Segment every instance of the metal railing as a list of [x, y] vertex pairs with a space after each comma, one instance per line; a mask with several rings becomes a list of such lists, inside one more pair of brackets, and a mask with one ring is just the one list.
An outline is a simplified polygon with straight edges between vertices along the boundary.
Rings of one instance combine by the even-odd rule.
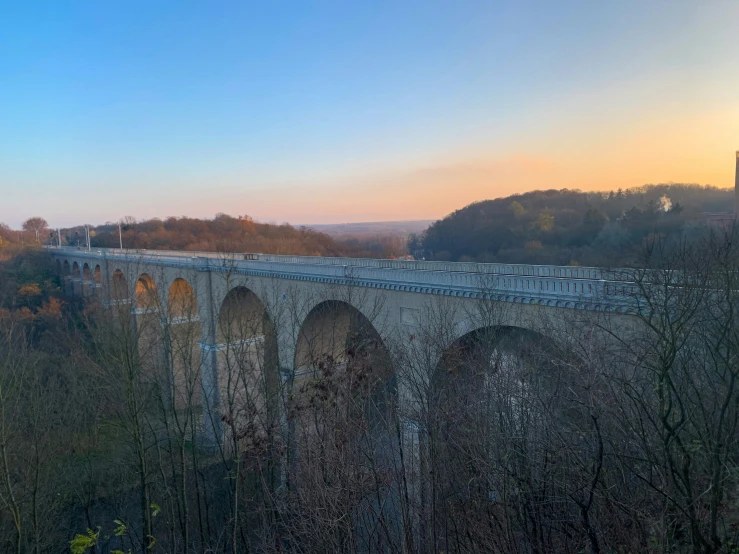
[[554, 303], [602, 303], [621, 306], [631, 304], [636, 290], [628, 270], [606, 270], [602, 268], [516, 264], [489, 264], [465, 262], [450, 262], [383, 260], [354, 258], [325, 258], [321, 257], [155, 250], [79, 249], [72, 247], [54, 247], [49, 250], [77, 257], [93, 258], [197, 269], [203, 271], [233, 271], [315, 281], [357, 281], [367, 286], [462, 296], [472, 296], [484, 291], [503, 296], [513, 301], [523, 298], [535, 298]]

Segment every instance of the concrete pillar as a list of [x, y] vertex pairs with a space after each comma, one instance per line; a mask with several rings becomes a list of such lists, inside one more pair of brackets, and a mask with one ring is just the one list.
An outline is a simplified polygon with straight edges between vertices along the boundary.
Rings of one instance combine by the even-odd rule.
[[72, 279], [70, 275], [65, 275], [62, 277], [63, 291], [66, 297], [72, 297], [74, 292], [73, 289]]
[[167, 391], [171, 390], [169, 379], [165, 350], [159, 311], [158, 307], [148, 307], [138, 308], [134, 307], [131, 311], [132, 329], [137, 341], [138, 355], [143, 375], [148, 382], [156, 382]]
[[201, 353], [202, 373], [203, 427], [204, 437], [207, 442], [213, 445], [221, 443], [223, 436], [223, 428], [220, 410], [221, 405], [220, 392], [218, 358], [217, 331], [218, 312], [219, 306], [215, 305], [215, 295], [212, 272], [207, 271], [197, 283], [197, 297], [203, 301], [200, 307], [201, 331]]
[[82, 280], [81, 284], [82, 294], [85, 297], [92, 296], [94, 293], [94, 285], [93, 281], [89, 280]]
[[83, 296], [82, 283], [82, 279], [79, 277], [73, 277], [71, 280], [71, 295], [77, 297], [77, 296], [81, 297]]

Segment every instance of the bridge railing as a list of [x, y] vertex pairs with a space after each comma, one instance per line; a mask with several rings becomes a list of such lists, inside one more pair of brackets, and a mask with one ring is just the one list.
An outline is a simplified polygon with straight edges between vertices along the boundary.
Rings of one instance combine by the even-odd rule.
[[[371, 260], [388, 264], [363, 265], [342, 262], [357, 261], [350, 258], [326, 258], [299, 256], [261, 256], [257, 259], [246, 259], [242, 256], [194, 252], [100, 249], [84, 250], [61, 248], [71, 254], [102, 259], [120, 259], [130, 263], [155, 264], [221, 272], [232, 271], [321, 282], [361, 282], [365, 285], [389, 289], [463, 296], [484, 294], [501, 295], [512, 301], [526, 301], [538, 299], [551, 303], [603, 303], [621, 306], [633, 304], [636, 287], [627, 270], [603, 270], [595, 268], [576, 268], [552, 266], [533, 266], [509, 264], [486, 264], [443, 262], [413, 262], [386, 260]], [[544, 276], [530, 274], [530, 268], [538, 268], [538, 273], [549, 273]], [[481, 268], [489, 271], [474, 271]]]
[[[299, 264], [386, 268], [390, 269], [435, 270], [449, 272], [457, 272], [544, 277], [586, 278], [593, 279], [619, 279], [620, 269], [607, 269], [594, 267], [491, 263], [426, 261], [422, 260], [398, 260], [363, 258], [330, 257], [239, 253], [227, 253], [192, 251], [151, 250], [137, 249], [113, 249], [93, 248], [92, 251], [103, 252], [109, 256], [152, 255], [163, 257], [171, 257], [190, 258], [194, 257], [215, 259], [294, 263]], [[61, 247], [62, 250], [81, 251], [75, 247]]]
[[390, 267], [341, 266], [324, 264], [253, 260], [215, 260], [211, 258], [200, 258], [202, 264], [210, 269], [236, 269], [273, 274], [290, 274], [318, 280], [322, 278], [343, 278], [350, 281], [355, 280], [370, 284], [384, 285], [401, 290], [416, 289], [423, 292], [458, 293], [463, 296], [481, 293], [511, 296], [511, 300], [534, 297], [552, 301], [579, 302], [591, 302], [606, 301], [610, 303], [629, 304], [637, 290], [635, 283], [624, 278], [618, 279], [579, 278], [573, 277], [541, 277], [517, 274], [488, 274], [459, 271], [445, 271], [434, 269], [409, 269]]

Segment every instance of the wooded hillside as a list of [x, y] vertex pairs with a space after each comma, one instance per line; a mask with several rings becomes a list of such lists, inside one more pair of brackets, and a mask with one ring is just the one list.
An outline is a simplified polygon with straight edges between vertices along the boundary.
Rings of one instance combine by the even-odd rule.
[[[320, 256], [386, 257], [394, 257], [405, 253], [404, 244], [381, 237], [370, 236], [334, 238], [325, 233], [306, 227], [294, 227], [288, 224], [259, 223], [247, 216], [234, 217], [219, 213], [214, 219], [201, 219], [185, 217], [137, 221], [129, 217], [123, 225], [122, 239], [125, 248], [163, 249], [201, 251], [247, 252]], [[118, 223], [111, 223], [93, 228], [92, 245], [98, 247], [116, 248], [120, 245]], [[79, 228], [61, 232], [72, 245], [79, 236], [80, 244], [84, 244], [84, 228]]]
[[682, 184], [663, 184], [616, 191], [587, 193], [576, 190], [556, 190], [536, 191], [499, 199], [476, 202], [432, 224], [426, 232], [409, 240], [409, 248], [416, 257], [438, 260], [549, 264], [618, 265], [635, 263], [646, 238], [654, 234], [673, 236], [705, 224], [707, 212], [727, 212], [733, 210], [733, 190]]

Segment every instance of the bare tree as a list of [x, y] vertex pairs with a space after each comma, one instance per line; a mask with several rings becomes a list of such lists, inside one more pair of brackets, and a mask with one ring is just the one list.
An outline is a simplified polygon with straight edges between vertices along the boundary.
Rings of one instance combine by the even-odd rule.
[[48, 223], [44, 218], [40, 217], [32, 217], [23, 222], [22, 227], [25, 231], [33, 233], [35, 237], [36, 242], [40, 244], [40, 238], [43, 233], [48, 229]]

